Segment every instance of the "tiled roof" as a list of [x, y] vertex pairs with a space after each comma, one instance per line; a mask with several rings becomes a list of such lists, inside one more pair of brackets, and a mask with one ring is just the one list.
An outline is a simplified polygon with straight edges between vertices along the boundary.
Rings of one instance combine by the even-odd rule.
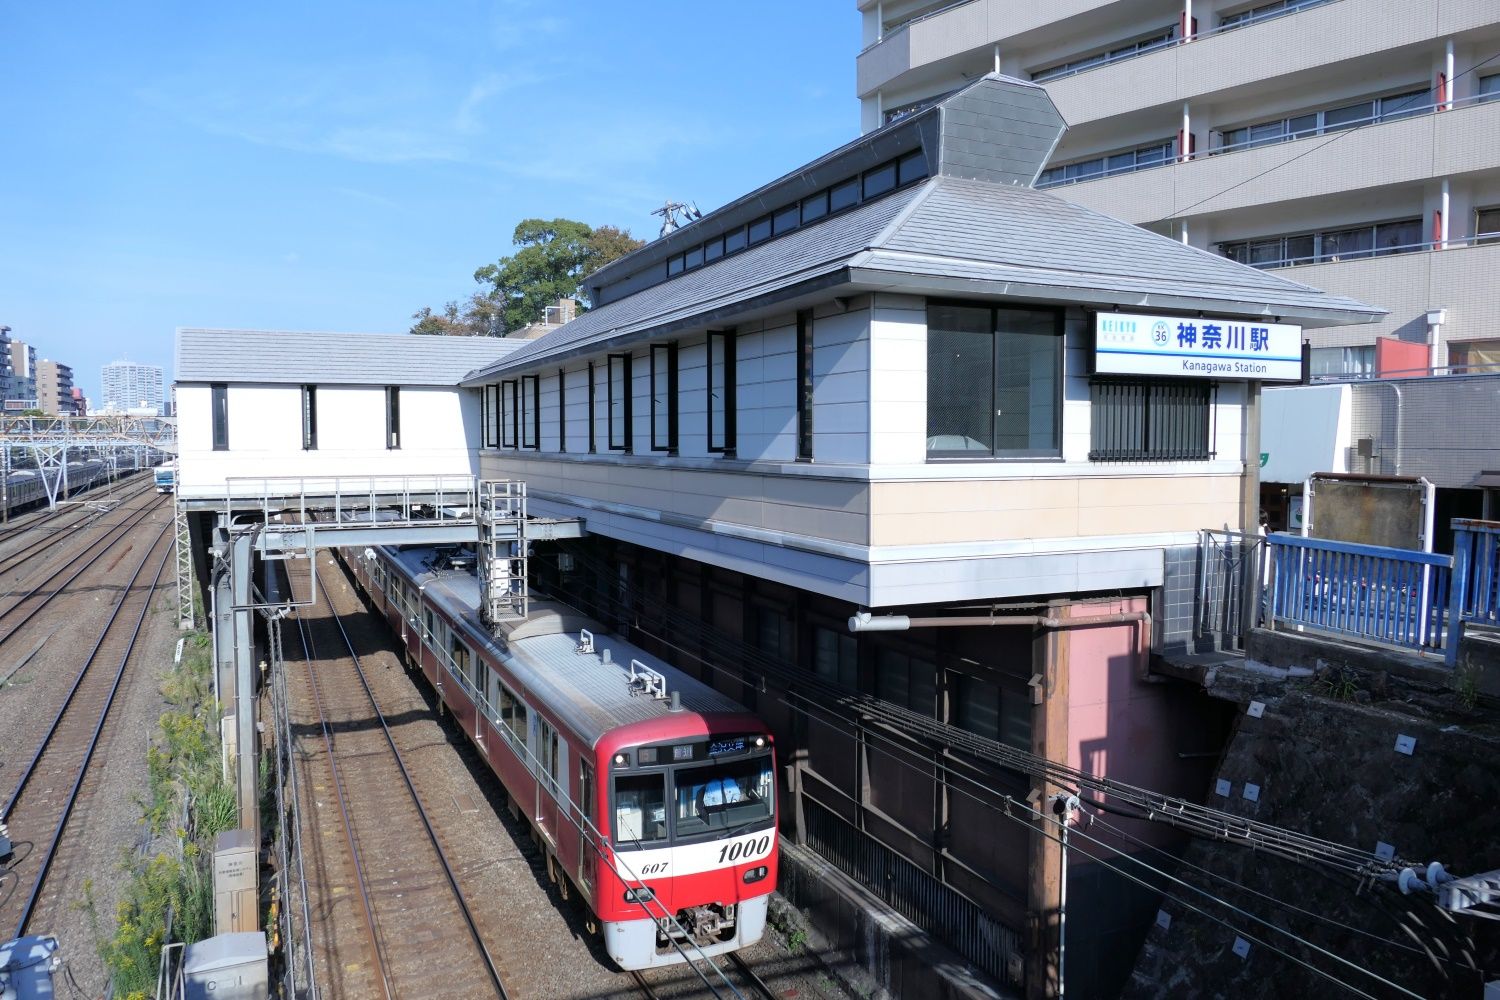
[[199, 329], [182, 328], [177, 331], [175, 379], [179, 382], [233, 382], [405, 385], [455, 385], [468, 371], [494, 363], [529, 342], [499, 338], [245, 330]]

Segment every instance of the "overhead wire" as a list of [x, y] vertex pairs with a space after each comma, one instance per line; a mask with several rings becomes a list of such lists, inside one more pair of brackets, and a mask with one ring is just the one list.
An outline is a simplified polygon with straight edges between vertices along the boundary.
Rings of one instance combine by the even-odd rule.
[[[1321, 952], [1337, 961], [1374, 978], [1408, 995], [1416, 995], [1372, 972], [1320, 947], [1285, 928], [1248, 913], [1231, 903], [1148, 865], [1139, 859], [1131, 857], [1099, 840], [1101, 845], [1150, 870], [1193, 891], [1197, 892], [1230, 909], [1290, 937], [1311, 949]], [[915, 768], [917, 764], [910, 758], [915, 756], [913, 748], [901, 745], [883, 734], [875, 731], [868, 731], [866, 746], [906, 767]], [[1014, 797], [996, 791], [978, 779], [955, 771], [949, 767], [942, 765], [949, 776], [965, 783], [972, 784], [991, 797], [986, 800], [956, 787], [952, 790], [983, 805], [993, 807], [1002, 802], [1015, 802]], [[633, 627], [666, 646], [691, 657], [724, 675], [743, 682], [744, 678], [736, 671], [713, 663], [705, 657], [681, 646], [666, 637], [643, 628], [637, 623]], [[847, 721], [836, 715], [833, 721], [818, 716], [806, 706], [794, 704], [787, 698], [782, 698], [782, 702], [792, 709], [815, 721], [837, 727], [838, 723]], [[1301, 913], [1311, 912], [1273, 896], [1250, 889], [1231, 880], [1224, 879], [1230, 884], [1264, 898], [1276, 905]], [[1360, 932], [1383, 943], [1406, 947], [1419, 954], [1425, 954], [1435, 962], [1440, 960], [1429, 952], [1419, 952], [1415, 949], [1366, 932]], [[887, 743], [898, 748], [896, 753], [877, 747], [869, 747], [868, 736]], [[808, 706], [826, 712], [826, 707], [819, 700], [805, 699]], [[1411, 931], [1402, 924], [1402, 929], [1415, 938]], [[932, 762], [923, 760], [924, 767], [932, 766]], [[1340, 923], [1345, 929], [1359, 930]], [[1145, 820], [1149, 817], [1139, 816], [1134, 818]], [[1155, 891], [1163, 891], [1158, 887], [1151, 887]]]
[[[1342, 139], [1382, 122], [1377, 118], [1349, 129], [1341, 130], [1331, 138], [1222, 189], [1168, 215], [1157, 221], [1164, 222], [1174, 219], [1192, 210], [1303, 158], [1319, 151]], [[1453, 83], [1490, 63], [1500, 59], [1500, 51], [1446, 80], [1446, 86], [1451, 88]], [[1423, 95], [1432, 94], [1438, 89], [1435, 84], [1423, 91]]]

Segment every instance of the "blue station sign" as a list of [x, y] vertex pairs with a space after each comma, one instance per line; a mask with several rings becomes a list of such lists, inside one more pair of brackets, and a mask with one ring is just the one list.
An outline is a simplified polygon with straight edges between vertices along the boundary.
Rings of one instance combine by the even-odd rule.
[[1106, 374], [1147, 375], [1234, 380], [1295, 381], [1302, 379], [1301, 327], [1297, 325], [1214, 318], [1115, 313], [1097, 313], [1095, 319], [1095, 373]]

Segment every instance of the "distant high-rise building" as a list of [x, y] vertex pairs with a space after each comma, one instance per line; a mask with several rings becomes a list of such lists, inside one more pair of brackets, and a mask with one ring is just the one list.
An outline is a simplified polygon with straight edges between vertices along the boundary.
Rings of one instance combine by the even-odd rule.
[[37, 361], [37, 406], [49, 416], [71, 416], [75, 414], [75, 402], [73, 396], [73, 372], [71, 366], [47, 359]]
[[37, 364], [36, 348], [25, 342], [17, 339], [10, 339], [8, 346], [10, 373], [3, 402], [6, 410], [21, 410], [36, 406], [37, 392], [36, 368]]
[[163, 414], [164, 394], [163, 370], [159, 367], [121, 360], [105, 365], [102, 370], [102, 384], [103, 390], [102, 407], [104, 411], [121, 413], [149, 407], [158, 415]]
[[87, 416], [89, 412], [89, 405], [88, 400], [79, 387], [75, 386], [71, 389], [71, 397], [73, 408], [73, 415], [80, 416]]

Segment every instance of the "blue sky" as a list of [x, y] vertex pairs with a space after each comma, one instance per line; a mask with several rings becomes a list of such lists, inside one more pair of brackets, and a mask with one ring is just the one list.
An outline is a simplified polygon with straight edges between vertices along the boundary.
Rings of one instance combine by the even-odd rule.
[[171, 368], [172, 336], [177, 325], [368, 331], [405, 331], [416, 308], [468, 296], [475, 267], [510, 252], [510, 232], [520, 218], [564, 216], [653, 236], [659, 222], [648, 214], [668, 197], [714, 207], [857, 135], [854, 65], [860, 30], [853, 0], [766, 0], [754, 3], [461, 0], [408, 4], [334, 1], [238, 4], [140, 3], [8, 3], [0, 14], [0, 110], [6, 142], [0, 161], [0, 320], [45, 356], [71, 363], [86, 394], [97, 399], [100, 365], [121, 356]]

